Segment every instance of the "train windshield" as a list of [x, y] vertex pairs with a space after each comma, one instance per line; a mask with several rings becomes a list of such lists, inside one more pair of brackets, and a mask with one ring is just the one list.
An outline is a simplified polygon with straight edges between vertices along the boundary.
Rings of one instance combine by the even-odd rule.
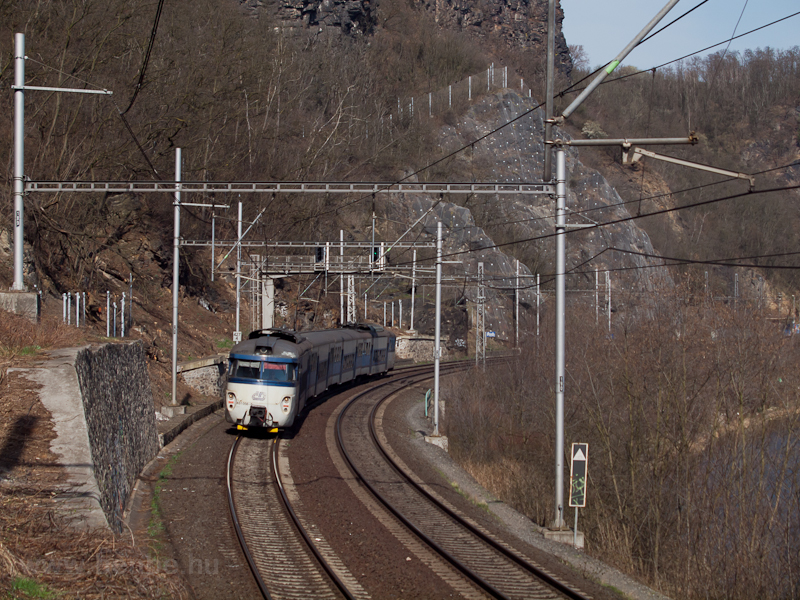
[[296, 381], [297, 365], [288, 363], [275, 363], [237, 359], [232, 359], [230, 365], [229, 378], [248, 379], [270, 381], [291, 382]]
[[231, 362], [229, 375], [231, 378], [258, 379], [260, 371], [260, 361], [250, 361], [234, 359]]
[[283, 363], [275, 363], [265, 362], [263, 365], [263, 369], [261, 379], [269, 381], [295, 381], [296, 366], [291, 364]]

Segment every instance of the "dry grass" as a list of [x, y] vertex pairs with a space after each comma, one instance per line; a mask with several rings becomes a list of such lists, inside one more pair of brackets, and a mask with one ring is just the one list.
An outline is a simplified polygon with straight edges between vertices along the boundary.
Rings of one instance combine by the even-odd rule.
[[[581, 521], [591, 552], [675, 598], [780, 598], [797, 596], [800, 489], [798, 449], [800, 445], [800, 384], [796, 367], [800, 351], [797, 339], [783, 337], [775, 323], [744, 307], [738, 311], [717, 305], [712, 310], [683, 303], [677, 294], [674, 303], [667, 298], [640, 320], [624, 314], [613, 338], [591, 326], [590, 314], [577, 318], [568, 331], [567, 375], [570, 384], [565, 413], [565, 440], [589, 443], [590, 463], [587, 502]], [[523, 358], [508, 372], [495, 369], [487, 378], [480, 369], [456, 382], [448, 395], [448, 432], [452, 454], [488, 489], [541, 525], [552, 519], [553, 467], [552, 355]], [[541, 348], [553, 349], [552, 337]]]
[[150, 558], [130, 541], [117, 539], [109, 532], [71, 529], [66, 521], [56, 513], [52, 490], [33, 487], [4, 488], [0, 493], [0, 588], [10, 591], [26, 582], [58, 597], [93, 598], [187, 598], [188, 594], [176, 574], [178, 565]]
[[76, 344], [76, 327], [70, 327], [51, 317], [43, 317], [38, 324], [34, 324], [26, 318], [0, 309], [0, 358], [8, 359], [28, 355], [34, 355], [42, 349], [70, 346]]
[[[117, 540], [109, 531], [76, 531], [59, 515], [57, 495], [65, 490], [63, 469], [49, 445], [55, 435], [49, 413], [38, 399], [37, 386], [19, 374], [0, 368], [4, 374], [0, 397], [0, 598], [183, 598], [188, 597], [174, 562], [154, 559], [148, 549], [133, 544], [127, 536]], [[71, 329], [64, 336], [64, 328], [44, 325], [38, 333], [31, 324], [16, 322], [12, 325], [3, 318], [1, 329], [14, 332], [15, 347], [35, 341], [50, 347], [66, 343], [75, 332]], [[25, 355], [16, 354], [16, 358], [6, 358], [6, 364], [23, 364]]]

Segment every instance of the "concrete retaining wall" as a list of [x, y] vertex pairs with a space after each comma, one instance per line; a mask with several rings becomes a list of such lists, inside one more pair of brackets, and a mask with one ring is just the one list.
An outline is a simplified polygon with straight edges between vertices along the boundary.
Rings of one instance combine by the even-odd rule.
[[130, 344], [109, 344], [96, 348], [87, 348], [78, 353], [75, 364], [81, 391], [96, 479], [100, 493], [100, 502], [110, 527], [118, 532], [122, 529], [123, 512], [136, 479], [143, 468], [160, 451], [155, 418], [155, 411], [144, 349], [141, 341]]
[[9, 312], [24, 316], [32, 322], [37, 323], [41, 314], [40, 299], [37, 293], [33, 292], [23, 292], [16, 291], [12, 292], [0, 292], [0, 308]]

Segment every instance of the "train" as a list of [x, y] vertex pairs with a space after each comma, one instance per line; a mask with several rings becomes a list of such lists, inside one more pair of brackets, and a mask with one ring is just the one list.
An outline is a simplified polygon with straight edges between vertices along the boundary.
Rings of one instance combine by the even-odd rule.
[[252, 428], [278, 429], [291, 427], [310, 399], [322, 393], [330, 387], [366, 376], [385, 374], [394, 368], [396, 337], [380, 326], [369, 324], [355, 324], [336, 329], [301, 332], [285, 329], [256, 330], [249, 334], [248, 339], [234, 345], [230, 353], [227, 381], [224, 397], [226, 420], [241, 430]]

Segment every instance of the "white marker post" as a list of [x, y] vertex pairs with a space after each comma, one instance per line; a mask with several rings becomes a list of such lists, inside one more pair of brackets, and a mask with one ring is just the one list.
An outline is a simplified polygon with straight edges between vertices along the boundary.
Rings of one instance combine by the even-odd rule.
[[575, 508], [575, 517], [573, 535], [573, 547], [578, 548], [577, 534], [578, 508], [583, 508], [586, 504], [586, 486], [588, 470], [588, 444], [584, 443], [573, 443], [571, 451], [570, 486], [570, 495], [569, 506]]

